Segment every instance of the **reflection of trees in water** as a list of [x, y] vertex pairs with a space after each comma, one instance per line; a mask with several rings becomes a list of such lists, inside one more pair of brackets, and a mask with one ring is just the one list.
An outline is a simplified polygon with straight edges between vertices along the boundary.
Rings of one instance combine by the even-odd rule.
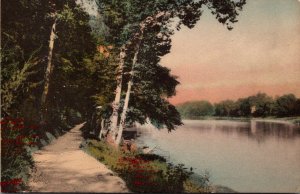
[[227, 135], [231, 135], [236, 134], [239, 136], [246, 136], [251, 139], [254, 139], [259, 142], [262, 142], [269, 138], [286, 139], [292, 139], [300, 137], [300, 128], [292, 124], [261, 121], [252, 121], [249, 123], [213, 123], [215, 122], [209, 123], [200, 123], [202, 124], [197, 123], [187, 126], [190, 128], [196, 129], [202, 132], [206, 132], [211, 130], [215, 130], [220, 131]]
[[296, 138], [300, 136], [300, 131], [298, 127], [294, 125], [290, 124], [280, 123], [273, 122], [253, 121], [251, 123], [251, 134], [255, 137], [261, 139], [263, 139], [269, 137], [274, 137], [282, 139], [292, 139]]
[[299, 127], [296, 126], [291, 124], [281, 123], [272, 122], [256, 121], [250, 121], [252, 122], [246, 124], [233, 126], [231, 125], [224, 125], [220, 124], [215, 126], [215, 130], [216, 129], [225, 133], [229, 135], [232, 134], [237, 134], [241, 136], [248, 136], [249, 138], [257, 140], [258, 142], [262, 142], [268, 138], [287, 139], [293, 139], [299, 137], [300, 137], [300, 131]]
[[215, 129], [218, 130], [219, 130], [228, 135], [236, 134], [244, 136], [249, 136], [251, 134], [249, 128], [250, 130], [250, 125], [248, 124], [244, 124], [242, 125], [233, 125], [235, 126], [227, 125], [216, 125]]
[[[259, 143], [265, 142], [264, 141], [269, 138], [284, 140], [290, 140], [300, 138], [300, 127], [292, 124], [286, 123], [272, 122], [252, 120], [251, 122], [224, 122], [218, 121], [204, 122], [184, 123], [183, 129], [188, 133], [187, 129], [192, 130], [197, 130], [198, 133], [208, 133], [221, 132], [229, 136], [233, 135], [237, 135], [241, 137], [247, 137], [256, 141]], [[145, 131], [142, 132], [145, 133]]]
[[195, 129], [199, 131], [200, 132], [207, 132], [213, 129], [214, 128], [214, 124], [204, 123], [198, 124], [200, 123], [194, 124], [190, 124], [190, 123], [186, 126], [190, 129]]

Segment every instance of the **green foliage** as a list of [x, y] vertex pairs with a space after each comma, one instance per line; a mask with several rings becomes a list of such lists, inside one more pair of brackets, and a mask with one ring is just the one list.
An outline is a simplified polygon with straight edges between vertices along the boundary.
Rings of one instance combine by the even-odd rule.
[[192, 170], [188, 171], [187, 172], [187, 168], [184, 167], [184, 164], [180, 164], [176, 165], [168, 164], [166, 174], [167, 185], [166, 185], [168, 193], [169, 192], [174, 192], [176, 193], [181, 192], [184, 190], [184, 186], [183, 183], [193, 174]]
[[[109, 33], [104, 37], [107, 42], [114, 46], [115, 52], [118, 52], [123, 45], [126, 49], [124, 75], [123, 87], [125, 92], [128, 80], [133, 80], [133, 91], [130, 97], [129, 110], [127, 113], [127, 122], [138, 122], [142, 124], [149, 118], [152, 124], [159, 127], [166, 126], [169, 130], [173, 130], [177, 126], [182, 124], [180, 115], [174, 106], [169, 103], [167, 99], [175, 94], [175, 88], [180, 83], [176, 80], [176, 76], [171, 75], [168, 69], [163, 67], [159, 64], [161, 57], [170, 52], [171, 44], [171, 37], [174, 33], [174, 29], [171, 24], [176, 17], [176, 29], [179, 30], [182, 25], [193, 28], [202, 14], [204, 4], [207, 7], [220, 23], [224, 24], [231, 30], [231, 24], [237, 22], [236, 18], [245, 3], [245, 0], [234, 1], [228, 0], [223, 1], [209, 0], [196, 1], [190, 0], [177, 1], [173, 0], [168, 1], [162, 0], [153, 1], [139, 0], [117, 0], [113, 1], [107, 0], [97, 0], [98, 9], [101, 16], [101, 20], [107, 28]], [[132, 67], [133, 56], [137, 51], [136, 46], [139, 41], [141, 41], [136, 67]], [[148, 25], [143, 32], [143, 38], [140, 40], [139, 35], [141, 28], [141, 24], [151, 20], [156, 22]], [[129, 76], [134, 73], [133, 78]]]
[[[215, 114], [218, 115], [222, 115], [226, 116], [233, 115], [238, 107], [237, 108], [237, 104], [234, 101], [230, 100], [225, 100], [227, 101], [223, 101], [215, 105]], [[249, 112], [250, 110], [250, 104], [249, 106]]]
[[178, 105], [177, 108], [181, 115], [185, 118], [194, 119], [206, 116], [236, 117], [247, 117], [251, 116], [256, 117], [265, 117], [270, 116], [283, 117], [300, 116], [299, 105], [300, 99], [298, 99], [292, 94], [288, 94], [281, 96], [277, 97], [274, 99], [266, 94], [264, 93], [258, 93], [258, 94], [244, 98], [241, 98], [235, 101], [229, 100], [222, 101], [213, 105], [206, 101], [194, 102], [189, 102], [182, 104]]
[[[1, 15], [2, 21], [1, 36], [2, 36], [1, 49], [1, 122], [4, 122], [3, 118], [9, 116], [14, 119], [24, 117], [24, 125], [28, 126], [39, 122], [33, 119], [38, 117], [37, 105], [31, 102], [35, 102], [35, 91], [41, 84], [40, 80], [36, 79], [39, 72], [40, 64], [42, 60], [41, 55], [45, 50], [46, 46], [42, 44], [47, 42], [44, 38], [45, 28], [41, 27], [39, 24], [44, 18], [35, 11], [38, 9], [45, 12], [46, 7], [38, 1], [7, 1], [1, 3]], [[22, 179], [21, 184], [8, 184], [2, 187], [3, 191], [17, 191], [25, 189], [28, 178], [28, 173], [33, 164], [27, 143], [32, 139], [26, 138], [19, 142], [15, 140], [19, 137], [32, 135], [34, 131], [27, 128], [19, 131], [14, 129], [14, 124], [1, 123], [1, 181], [11, 181], [15, 179]], [[32, 112], [25, 112], [30, 109]], [[31, 17], [31, 18], [26, 17], [25, 14]]]
[[189, 170], [182, 164], [175, 165], [168, 163], [160, 156], [153, 154], [148, 155], [139, 153], [134, 154], [132, 153], [124, 153], [110, 146], [103, 142], [94, 140], [88, 140], [83, 149], [88, 153], [106, 165], [114, 171], [125, 181], [127, 186], [132, 192], [145, 193], [149, 192], [154, 193], [162, 193], [195, 192], [210, 192], [210, 188], [208, 186], [209, 181], [207, 176], [200, 177], [201, 181], [197, 184], [189, 178], [193, 174], [192, 169]]
[[[22, 95], [22, 93], [23, 93], [29, 90], [29, 84], [31, 83], [26, 82], [29, 76], [35, 73], [32, 69], [34, 66], [38, 64], [38, 59], [33, 56], [36, 53], [33, 53], [20, 70], [16, 70], [12, 73], [11, 77], [8, 80], [0, 81], [4, 84], [1, 85], [1, 110], [6, 114], [11, 111], [10, 108], [17, 103], [18, 103], [18, 99], [16, 99]], [[3, 68], [3, 74], [8, 73], [9, 69]], [[2, 55], [1, 57], [6, 57]]]
[[299, 99], [296, 98], [295, 95], [291, 94], [286, 94], [288, 95], [285, 95], [278, 97], [275, 99], [274, 108], [273, 112], [278, 116], [282, 116], [280, 117], [287, 116], [296, 115], [298, 111], [299, 114], [299, 109], [297, 110], [295, 109], [299, 108]]
[[14, 191], [18, 191], [26, 189], [26, 184], [28, 180], [28, 174], [31, 167], [33, 167], [33, 163], [31, 155], [29, 148], [30, 147], [29, 142], [34, 142], [36, 139], [29, 136], [30, 132], [26, 127], [24, 130], [15, 130], [20, 125], [15, 123], [7, 122], [7, 120], [1, 120], [1, 178], [1, 182], [5, 182], [5, 181], [9, 182], [15, 179], [21, 179], [20, 184], [8, 184], [2, 186], [2, 191], [12, 192]]
[[[28, 0], [1, 1], [1, 20], [2, 24], [1, 33], [2, 38], [1, 43], [1, 118], [8, 116], [12, 118], [23, 118], [26, 126], [35, 125], [39, 127], [35, 130], [25, 129], [19, 132], [8, 130], [1, 133], [2, 140], [13, 138], [19, 135], [29, 136], [33, 134], [39, 135], [38, 147], [44, 146], [54, 138], [63, 133], [73, 125], [78, 123], [87, 118], [94, 109], [96, 101], [92, 96], [105, 97], [104, 103], [108, 103], [112, 97], [111, 90], [114, 86], [114, 64], [112, 59], [98, 57], [96, 51], [96, 39], [93, 38], [89, 24], [89, 15], [72, 0], [61, 1], [57, 0], [52, 1]], [[23, 190], [28, 178], [28, 171], [32, 166], [32, 161], [28, 146], [20, 144], [6, 144], [2, 141], [1, 181], [9, 181], [15, 178], [22, 178], [24, 181], [20, 187], [6, 189], [10, 190]], [[50, 86], [48, 96], [46, 122], [45, 126], [40, 126], [41, 110], [40, 101], [44, 83], [44, 76], [48, 60], [47, 59], [51, 26], [54, 21], [56, 15], [57, 22], [53, 55], [53, 73], [50, 79]], [[26, 137], [24, 141], [32, 141]]]
[[166, 162], [166, 159], [163, 157], [159, 155], [153, 154], [143, 154], [141, 153], [136, 156], [146, 161], [152, 161], [156, 160], [162, 162]]
[[212, 104], [207, 101], [196, 101], [192, 102], [188, 102], [181, 104], [177, 106], [177, 110], [179, 111], [183, 118], [197, 118], [203, 116], [210, 116], [214, 114], [214, 108]]
[[[41, 98], [42, 93], [45, 82], [45, 72], [48, 60], [49, 42], [51, 27], [56, 24], [49, 92], [45, 106], [45, 119], [36, 134], [40, 136], [39, 147], [43, 146], [56, 136], [61, 134], [73, 125], [85, 120], [89, 123], [100, 121], [92, 118], [96, 106], [103, 106], [101, 117], [108, 119], [111, 113], [110, 104], [114, 98], [114, 90], [116, 86], [117, 67], [120, 48], [124, 43], [127, 49], [124, 72], [124, 86], [130, 78], [129, 73], [131, 68], [135, 35], [139, 28], [139, 24], [148, 17], [156, 15], [161, 12], [169, 12], [163, 17], [159, 18], [157, 24], [146, 30], [138, 60], [137, 75], [134, 79], [133, 92], [133, 97], [130, 102], [130, 110], [128, 114], [128, 121], [144, 123], [147, 118], [158, 126], [165, 126], [170, 130], [181, 124], [180, 116], [175, 107], [169, 103], [167, 99], [175, 94], [175, 88], [179, 83], [174, 76], [170, 74], [170, 70], [159, 65], [161, 57], [170, 52], [171, 44], [171, 36], [174, 32], [170, 25], [172, 18], [179, 17], [178, 30], [182, 24], [191, 29], [200, 18], [202, 11], [202, 5], [206, 5], [216, 16], [218, 20], [226, 25], [236, 22], [237, 12], [244, 4], [243, 0], [234, 2], [227, 0], [224, 4], [213, 0], [195, 2], [191, 0], [177, 1], [173, 0], [169, 1], [161, 0], [156, 1], [120, 0], [111, 1], [109, 0], [97, 1], [100, 14], [99, 18], [94, 18], [103, 29], [99, 31], [92, 30], [89, 16], [74, 0], [54, 0], [50, 1], [30, 0], [12, 0], [1, 2], [2, 29], [1, 62], [2, 62], [1, 79], [2, 84], [1, 89], [2, 96], [1, 101], [2, 117], [23, 118], [26, 125], [37, 125], [41, 123]], [[3, 155], [2, 172], [8, 172], [1, 175], [4, 181], [21, 176], [25, 179], [28, 175], [27, 170], [31, 164], [30, 154], [21, 145], [22, 155]], [[115, 161], [114, 157], [120, 153], [109, 152], [100, 159], [111, 163]], [[109, 55], [97, 51], [97, 46], [110, 46]], [[21, 135], [33, 135], [33, 130], [25, 130]], [[19, 146], [2, 149], [3, 153], [10, 153], [8, 149], [13, 150]], [[7, 134], [3, 133], [2, 138], [6, 138]]]
[[[158, 64], [160, 57], [169, 52], [170, 46], [170, 38], [171, 32], [165, 29], [164, 36], [157, 38], [153, 32], [155, 30], [148, 32], [150, 36], [145, 36], [143, 43], [144, 47], [140, 49], [139, 62], [134, 69], [135, 73], [133, 80], [133, 93], [130, 100], [130, 108], [127, 114], [127, 119], [130, 121], [136, 121], [143, 124], [148, 117], [153, 125], [157, 126], [166, 126], [169, 130], [173, 130], [178, 125], [182, 125], [179, 113], [174, 106], [170, 104], [166, 98], [176, 95], [175, 87], [180, 83], [176, 79], [177, 77], [172, 75], [169, 69]], [[158, 27], [157, 33], [161, 31]]]
[[118, 160], [118, 158], [122, 157], [122, 153], [119, 151], [110, 146], [103, 142], [94, 140], [88, 140], [86, 145], [83, 149], [86, 151], [94, 157], [105, 164], [108, 165], [109, 168], [113, 168], [116, 167]]

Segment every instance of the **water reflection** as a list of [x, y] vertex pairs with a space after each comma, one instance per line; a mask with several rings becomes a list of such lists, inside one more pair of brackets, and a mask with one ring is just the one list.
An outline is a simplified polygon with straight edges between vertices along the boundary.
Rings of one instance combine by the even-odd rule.
[[299, 128], [294, 125], [286, 123], [265, 122], [261, 121], [251, 121], [251, 137], [255, 139], [259, 142], [263, 141], [264, 140], [269, 137], [273, 137], [274, 138], [290, 140], [299, 137], [300, 133], [300, 132]]
[[200, 123], [191, 121], [185, 121], [185, 126], [191, 129], [195, 129], [202, 133], [214, 130], [220, 131], [227, 135], [231, 135], [236, 134], [240, 136], [246, 136], [251, 139], [255, 140], [260, 143], [268, 138], [287, 139], [292, 139], [300, 137], [300, 128], [297, 126], [289, 123], [277, 122], [270, 122], [266, 121], [252, 120], [249, 122], [240, 122], [220, 121], [216, 121], [205, 121]]
[[208, 169], [212, 175], [212, 181], [216, 184], [228, 186], [233, 189], [240, 192], [295, 192], [300, 185], [300, 174], [298, 173], [300, 169], [300, 129], [293, 125], [286, 123], [261, 121], [257, 120], [249, 122], [228, 121], [216, 120], [203, 120], [199, 121], [185, 120], [183, 126], [178, 127], [178, 129], [170, 133], [165, 130], [157, 130], [148, 126], [144, 126], [140, 127], [142, 134], [138, 139], [140, 144], [144, 144], [150, 147], [156, 147], [155, 152], [164, 155], [160, 150], [167, 151], [172, 162], [179, 163], [183, 163], [194, 168], [196, 173], [201, 173], [201, 170]]

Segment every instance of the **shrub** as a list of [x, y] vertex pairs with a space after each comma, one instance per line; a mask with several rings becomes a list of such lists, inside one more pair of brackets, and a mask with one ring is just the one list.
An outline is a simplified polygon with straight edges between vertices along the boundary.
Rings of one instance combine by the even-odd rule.
[[87, 140], [87, 142], [83, 148], [88, 153], [108, 166], [112, 170], [116, 172], [126, 183], [129, 190], [140, 193], [168, 193], [191, 192], [208, 192], [205, 186], [198, 185], [190, 180], [190, 176], [193, 174], [192, 169], [188, 170], [183, 164], [174, 165], [166, 162], [165, 158], [154, 154], [143, 154], [139, 153], [135, 154], [131, 153], [124, 153], [115, 149], [104, 142], [93, 140]]
[[18, 130], [16, 130], [14, 124], [9, 123], [2, 120], [1, 123], [1, 188], [3, 192], [10, 192], [19, 191], [25, 189], [29, 174], [29, 169], [33, 166], [33, 162], [29, 148], [30, 145], [28, 143], [33, 141], [32, 138], [26, 137], [24, 133]]
[[159, 155], [153, 154], [143, 154], [141, 153], [136, 156], [139, 157], [144, 160], [151, 161], [157, 160], [161, 162], [166, 162], [166, 159], [163, 157]]
[[167, 167], [166, 176], [167, 184], [166, 184], [168, 192], [176, 192], [176, 193], [185, 191], [184, 190], [184, 182], [188, 180], [188, 179], [193, 173], [191, 168], [189, 172], [184, 166], [184, 164], [179, 164], [174, 166], [173, 164], [169, 163]]

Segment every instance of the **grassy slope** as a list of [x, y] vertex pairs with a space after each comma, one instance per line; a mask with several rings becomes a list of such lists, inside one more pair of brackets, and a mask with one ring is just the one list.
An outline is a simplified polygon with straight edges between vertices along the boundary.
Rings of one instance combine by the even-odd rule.
[[[187, 174], [190, 173], [184, 167], [174, 166], [174, 165], [170, 167], [163, 158], [157, 155], [151, 155], [151, 157], [146, 157], [142, 154], [138, 152], [134, 153], [125, 153], [121, 151], [115, 149], [103, 142], [94, 140], [88, 140], [83, 147], [83, 150], [98, 160], [103, 163], [120, 176], [126, 182], [127, 186], [131, 191], [136, 192], [172, 192], [176, 191], [192, 193], [199, 192], [210, 192], [211, 188], [208, 181], [204, 181], [203, 185], [197, 185], [189, 179]], [[125, 158], [129, 158], [131, 162], [125, 161], [121, 162], [119, 161]], [[183, 190], [180, 189], [180, 183], [183, 187]], [[141, 171], [145, 171], [140, 174]], [[136, 181], [138, 180], [144, 180], [142, 181]], [[183, 179], [187, 178], [187, 180]]]

